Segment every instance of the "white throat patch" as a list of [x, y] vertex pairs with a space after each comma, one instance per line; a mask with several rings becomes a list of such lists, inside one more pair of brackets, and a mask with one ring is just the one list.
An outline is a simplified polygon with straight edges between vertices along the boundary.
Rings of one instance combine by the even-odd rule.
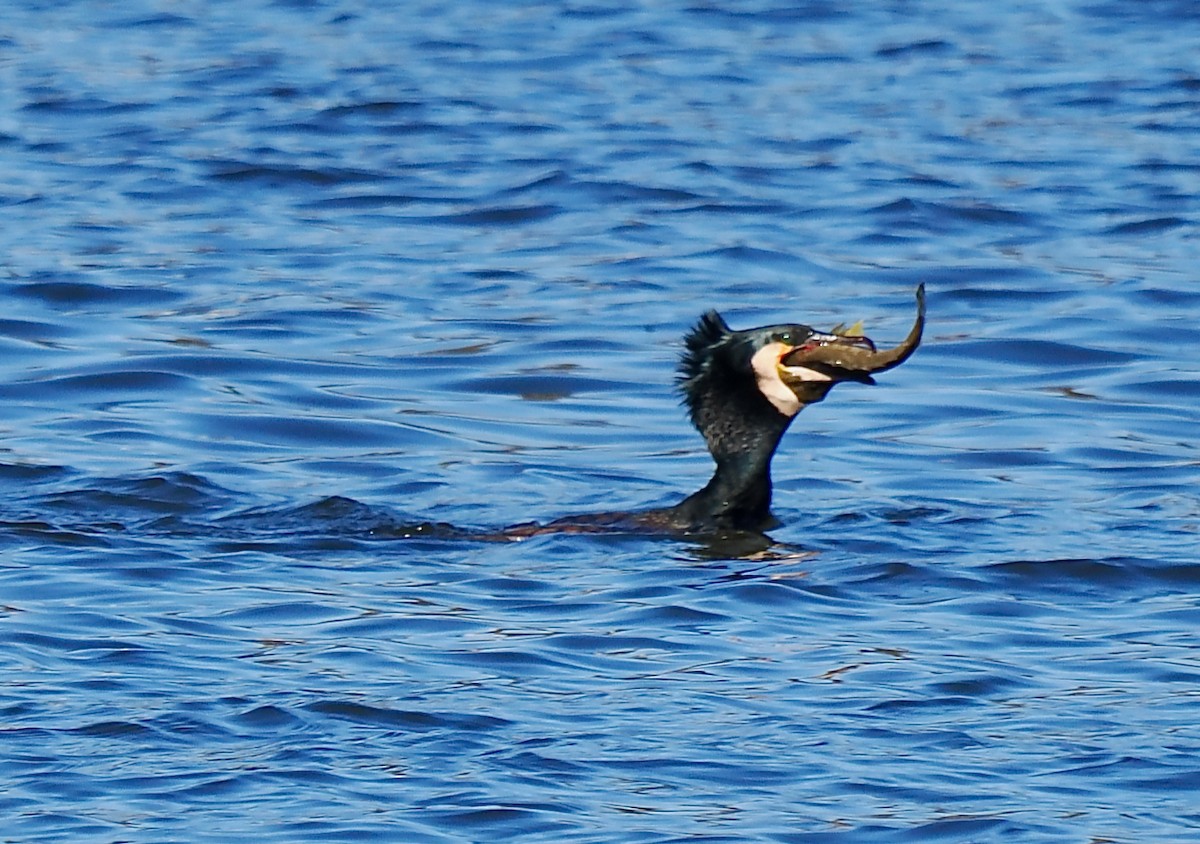
[[[789, 417], [795, 416], [803, 406], [797, 396], [780, 378], [778, 367], [779, 360], [791, 347], [778, 343], [771, 343], [756, 352], [750, 361], [756, 377], [758, 389], [779, 412]], [[821, 375], [806, 369], [807, 374], [815, 376]], [[826, 381], [830, 378], [822, 376]]]

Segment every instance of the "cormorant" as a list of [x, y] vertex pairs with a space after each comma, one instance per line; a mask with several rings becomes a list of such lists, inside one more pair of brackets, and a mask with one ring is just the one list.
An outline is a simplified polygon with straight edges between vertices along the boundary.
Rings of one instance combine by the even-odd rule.
[[685, 338], [676, 379], [692, 422], [703, 436], [717, 468], [706, 486], [672, 506], [631, 512], [607, 512], [564, 517], [545, 524], [518, 525], [503, 532], [507, 538], [517, 539], [546, 533], [619, 531], [685, 534], [723, 534], [733, 532], [761, 532], [778, 525], [771, 513], [772, 484], [769, 465], [782, 437], [796, 415], [807, 405], [823, 400], [834, 385], [846, 381], [874, 384], [871, 374], [893, 368], [908, 358], [919, 345], [924, 325], [924, 285], [917, 289], [918, 317], [906, 339], [895, 348], [879, 351], [870, 339], [840, 326], [826, 333], [801, 324], [784, 324], [734, 331], [715, 310], [705, 313]]

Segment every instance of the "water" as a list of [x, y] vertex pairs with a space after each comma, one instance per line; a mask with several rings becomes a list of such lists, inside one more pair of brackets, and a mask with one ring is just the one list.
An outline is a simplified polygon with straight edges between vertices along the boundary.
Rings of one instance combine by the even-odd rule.
[[[1183, 841], [1200, 835], [1200, 703], [1197, 400], [1200, 16], [1188, 2], [914, 3], [409, 3], [392, 12], [364, 2], [102, 4], [23, 1], [0, 11], [0, 243], [4, 257], [0, 449], [1, 840], [18, 842], [447, 841], [648, 842]], [[720, 307], [733, 325], [859, 319], [884, 343], [904, 336], [917, 282], [929, 285], [930, 330], [918, 355], [870, 389], [847, 384], [797, 419], [775, 462], [781, 552], [636, 537], [546, 536], [508, 546], [446, 538], [422, 523], [488, 528], [591, 510], [666, 505], [706, 481], [710, 463], [670, 389], [678, 338], [704, 307]]]

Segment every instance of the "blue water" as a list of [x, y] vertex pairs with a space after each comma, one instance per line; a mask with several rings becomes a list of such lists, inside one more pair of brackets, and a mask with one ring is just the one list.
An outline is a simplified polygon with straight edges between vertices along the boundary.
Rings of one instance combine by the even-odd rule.
[[[0, 10], [0, 503], [0, 840], [15, 842], [917, 842], [1175, 842], [1200, 838], [1200, 452], [1196, 444], [1200, 382], [1200, 15], [1194, 2], [634, 2], [46, 2], [15, 0]], [[671, 389], [679, 338], [704, 308], [719, 307], [736, 327], [788, 320], [823, 326], [862, 318], [881, 343], [904, 336], [919, 281], [928, 285], [930, 325], [919, 354], [871, 388], [848, 384], [798, 418], [775, 460], [777, 548], [759, 549], [640, 537], [544, 536], [511, 545], [466, 541], [429, 523], [484, 529], [585, 511], [667, 505], [706, 481], [711, 463]]]

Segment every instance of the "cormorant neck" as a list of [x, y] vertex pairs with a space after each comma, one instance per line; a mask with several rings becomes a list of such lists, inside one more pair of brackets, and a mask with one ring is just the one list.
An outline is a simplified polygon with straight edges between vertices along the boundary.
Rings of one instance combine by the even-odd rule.
[[708, 484], [673, 508], [681, 520], [698, 529], [765, 530], [777, 524], [770, 512], [772, 491], [770, 468], [772, 458], [793, 417], [780, 412], [755, 388], [751, 386], [733, 395], [693, 396], [694, 419], [716, 463], [716, 469]]

